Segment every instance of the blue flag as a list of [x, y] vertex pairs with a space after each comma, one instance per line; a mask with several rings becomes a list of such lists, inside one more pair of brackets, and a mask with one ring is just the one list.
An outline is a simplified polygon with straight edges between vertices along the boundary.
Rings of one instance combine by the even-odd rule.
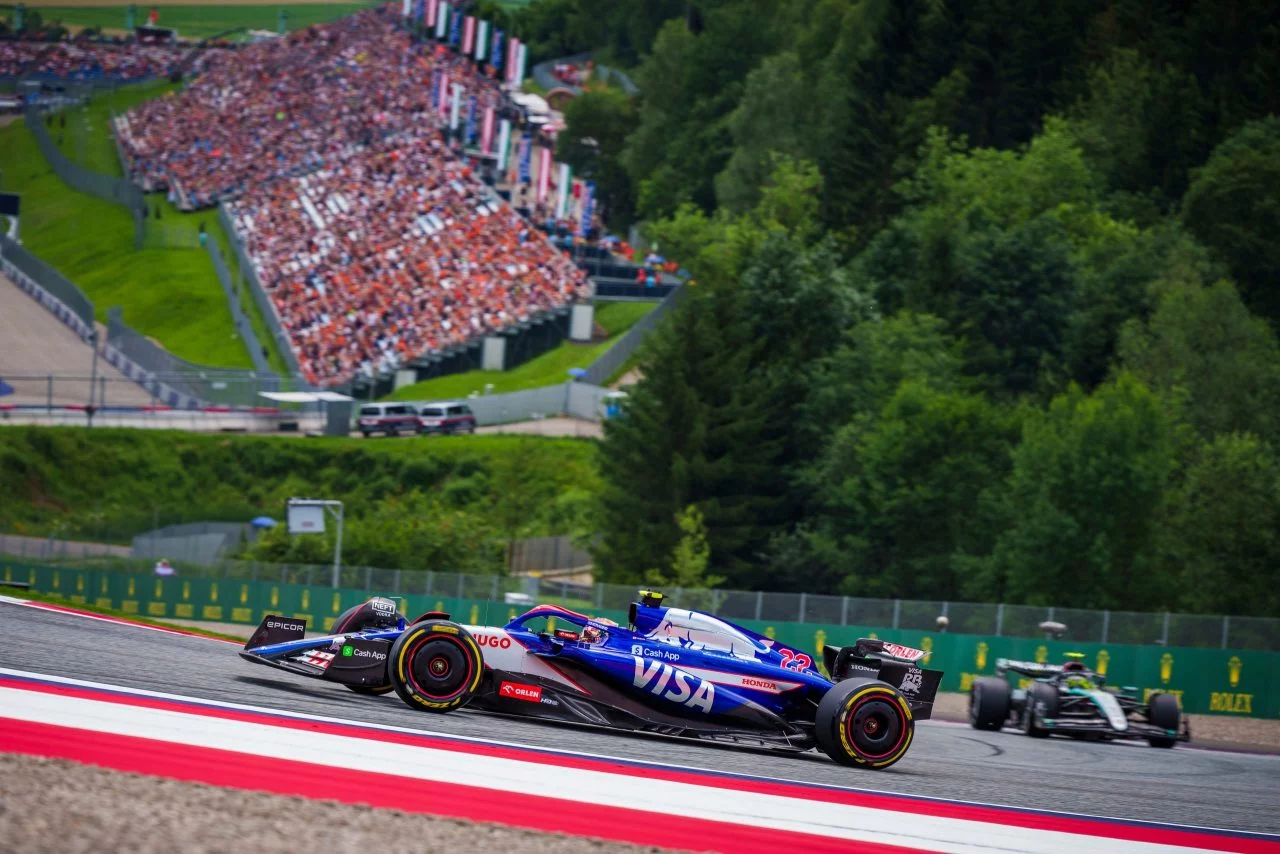
[[502, 29], [494, 29], [490, 53], [490, 64], [496, 69], [502, 69], [504, 58], [503, 46], [504, 34]]
[[585, 237], [589, 230], [594, 215], [595, 203], [595, 186], [594, 182], [587, 182], [584, 187], [582, 216], [578, 230], [579, 236]]
[[452, 20], [450, 26], [449, 45], [456, 45], [460, 44], [463, 16], [456, 8], [452, 10]]
[[527, 133], [522, 135], [519, 145], [519, 179], [521, 183], [530, 183], [531, 179], [531, 168], [532, 136]]
[[472, 143], [476, 140], [477, 124], [477, 113], [478, 105], [476, 96], [472, 95], [469, 99], [465, 130], [465, 139], [467, 143]]

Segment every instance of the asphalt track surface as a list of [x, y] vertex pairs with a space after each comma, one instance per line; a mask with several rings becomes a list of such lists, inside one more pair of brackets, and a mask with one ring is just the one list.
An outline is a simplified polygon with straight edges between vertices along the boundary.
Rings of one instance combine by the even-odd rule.
[[162, 633], [0, 602], [0, 667], [235, 703], [290, 710], [533, 746], [879, 791], [1106, 817], [1266, 833], [1280, 833], [1280, 757], [1179, 748], [1162, 750], [1139, 745], [1079, 742], [1063, 739], [1033, 740], [1011, 731], [992, 733], [940, 722], [921, 722], [909, 755], [884, 773], [844, 768], [819, 755], [793, 756], [541, 723], [474, 712], [430, 716], [407, 709], [395, 695], [366, 699], [337, 686], [257, 666], [238, 658], [234, 645], [207, 639]]

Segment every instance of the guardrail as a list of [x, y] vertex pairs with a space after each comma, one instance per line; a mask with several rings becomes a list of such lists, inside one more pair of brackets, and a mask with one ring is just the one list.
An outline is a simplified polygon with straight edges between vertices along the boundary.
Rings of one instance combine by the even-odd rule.
[[[622, 623], [627, 620], [626, 603], [635, 598], [635, 588], [628, 587], [626, 601], [604, 607], [554, 596], [554, 583], [534, 595], [509, 588], [526, 579], [396, 571], [373, 578], [373, 570], [344, 570], [343, 578], [357, 581], [344, 589], [306, 583], [286, 566], [273, 578], [194, 576], [181, 566], [176, 577], [159, 577], [146, 573], [113, 571], [104, 565], [97, 568], [45, 565], [0, 558], [0, 583], [24, 583], [37, 592], [58, 594], [72, 601], [155, 617], [255, 624], [269, 613], [307, 620], [313, 629], [328, 630], [341, 612], [375, 594], [396, 596], [400, 612], [410, 619], [429, 610], [445, 611], [470, 624], [503, 624], [542, 598]], [[793, 621], [779, 618], [736, 617], [710, 603], [676, 590], [668, 605], [708, 608], [770, 638], [810, 653], [821, 663], [823, 646], [848, 644], [858, 637], [876, 637], [925, 650], [924, 666], [944, 671], [941, 691], [967, 691], [977, 676], [993, 675], [998, 658], [1060, 662], [1067, 651], [1083, 653], [1090, 668], [1106, 676], [1109, 685], [1136, 687], [1143, 696], [1157, 691], [1175, 694], [1185, 712], [1280, 718], [1280, 654], [1267, 651], [1051, 640], [892, 627], [882, 622]]]
[[310, 388], [301, 380], [302, 372], [288, 332], [283, 327], [276, 307], [257, 276], [256, 270], [249, 256], [225, 203], [218, 204], [218, 216], [231, 248], [236, 257], [238, 269], [258, 305], [265, 322], [292, 375], [296, 378], [300, 388]]
[[6, 234], [0, 237], [0, 269], [21, 288], [38, 301], [86, 341], [92, 340], [94, 332], [94, 307], [92, 301], [73, 283]]
[[675, 308], [683, 297], [686, 287], [683, 285], [672, 290], [660, 304], [631, 327], [619, 340], [588, 367], [585, 375], [581, 378], [582, 382], [600, 386], [604, 385], [614, 373], [622, 367], [666, 315]]
[[259, 341], [250, 320], [241, 303], [240, 295], [216, 240], [206, 239], [205, 246], [209, 254], [217, 277], [223, 289], [229, 305], [237, 332], [248, 350], [257, 372], [265, 374], [274, 374], [269, 362], [266, 349]]

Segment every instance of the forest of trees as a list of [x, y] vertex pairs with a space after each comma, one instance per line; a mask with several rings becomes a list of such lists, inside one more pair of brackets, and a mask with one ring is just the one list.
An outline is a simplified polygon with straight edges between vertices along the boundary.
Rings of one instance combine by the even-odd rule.
[[1280, 240], [1280, 21], [1270, 0], [697, 0], [537, 0], [519, 23], [542, 57], [593, 46], [602, 60], [629, 66], [643, 94], [634, 101], [614, 89], [594, 89], [570, 105], [559, 155], [598, 181], [613, 229], [639, 222], [645, 236], [695, 275], [680, 306], [645, 350], [624, 419], [609, 423], [601, 448], [600, 581], [633, 582], [672, 564], [695, 519], [706, 570], [731, 587], [1092, 607], [1280, 616]]

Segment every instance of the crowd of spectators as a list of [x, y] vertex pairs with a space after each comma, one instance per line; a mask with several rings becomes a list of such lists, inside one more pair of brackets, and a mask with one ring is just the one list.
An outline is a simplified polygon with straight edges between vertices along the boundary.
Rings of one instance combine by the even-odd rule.
[[494, 197], [466, 164], [451, 156], [440, 132], [426, 125], [376, 142], [358, 154], [305, 176], [277, 181], [230, 204], [234, 222], [292, 340], [306, 380], [323, 386], [391, 370], [418, 355], [446, 350], [587, 295], [585, 275], [506, 204]]
[[210, 60], [198, 78], [180, 95], [149, 101], [129, 112], [118, 125], [131, 174], [146, 186], [174, 188], [181, 207], [202, 208], [275, 178], [303, 174], [345, 157], [383, 137], [431, 121], [431, 70], [441, 68], [490, 105], [500, 96], [497, 81], [477, 76], [470, 61], [414, 44], [388, 6], [298, 31], [278, 41], [260, 43]]
[[168, 75], [179, 67], [186, 51], [176, 47], [110, 44], [93, 42], [71, 42], [47, 43], [27, 41], [0, 41], [0, 78], [34, 77], [47, 80], [74, 81], [105, 79], [127, 82]]
[[184, 92], [142, 104], [117, 120], [117, 131], [133, 178], [151, 189], [169, 188], [181, 207], [200, 207], [224, 200], [259, 279], [272, 300], [306, 381], [325, 387], [388, 372], [416, 358], [463, 344], [588, 295], [585, 275], [524, 218], [489, 189], [450, 145], [443, 131], [450, 101], [440, 105], [439, 80], [463, 85], [465, 105], [476, 97], [478, 114], [503, 102], [499, 81], [480, 72], [472, 61], [440, 46], [412, 42], [389, 6], [212, 58]]

